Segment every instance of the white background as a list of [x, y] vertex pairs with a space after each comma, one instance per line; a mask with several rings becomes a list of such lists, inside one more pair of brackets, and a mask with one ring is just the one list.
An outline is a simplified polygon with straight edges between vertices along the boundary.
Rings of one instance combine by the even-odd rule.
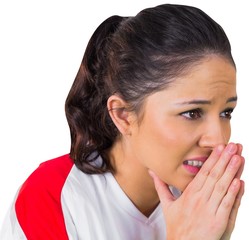
[[[64, 102], [78, 69], [87, 43], [92, 33], [101, 22], [108, 17], [115, 14], [129, 16], [135, 15], [139, 11], [146, 7], [154, 6], [165, 2], [157, 0], [145, 0], [141, 1], [127, 0], [84, 1], [72, 0], [68, 1], [62, 0], [21, 0], [1, 0], [0, 5], [0, 149], [1, 153], [0, 166], [0, 226], [19, 186], [27, 177], [41, 162], [69, 152], [70, 144], [69, 131], [64, 112]], [[238, 71], [238, 106], [233, 116], [232, 124], [233, 130], [232, 141], [244, 143], [244, 156], [248, 159], [248, 143], [246, 138], [248, 134], [248, 123], [246, 122], [248, 114], [248, 108], [246, 104], [249, 100], [247, 93], [248, 83], [248, 64], [249, 48], [248, 27], [249, 17], [245, 1], [224, 1], [176, 0], [166, 2], [198, 6], [223, 26], [231, 42], [232, 48]], [[248, 227], [249, 217], [249, 196], [248, 191], [244, 197], [238, 218], [237, 225], [233, 235], [233, 239], [240, 240], [249, 239]], [[249, 169], [246, 165], [243, 178], [246, 182], [249, 178]]]

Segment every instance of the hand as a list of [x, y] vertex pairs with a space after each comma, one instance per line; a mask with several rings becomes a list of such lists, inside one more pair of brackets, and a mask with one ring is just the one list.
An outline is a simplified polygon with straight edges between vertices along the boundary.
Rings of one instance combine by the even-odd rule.
[[[240, 190], [237, 196], [231, 212], [229, 217], [228, 224], [226, 230], [221, 238], [221, 240], [229, 240], [233, 231], [235, 224], [238, 211], [240, 205], [241, 199], [244, 193], [244, 183], [245, 182], [241, 181], [241, 185]], [[244, 158], [242, 158], [242, 163], [240, 168], [236, 175], [236, 178], [240, 179], [241, 176], [244, 168]], [[237, 151], [237, 155], [242, 155], [242, 149], [243, 149], [241, 144], [237, 144], [238, 149]]]
[[235, 223], [237, 212], [239, 207], [239, 203], [243, 194], [243, 182], [239, 179], [243, 169], [244, 159], [240, 155], [238, 145], [231, 143], [225, 148], [221, 145], [217, 146], [194, 179], [190, 183], [182, 194], [178, 199], [174, 198], [169, 190], [168, 185], [161, 181], [156, 174], [148, 170], [154, 181], [155, 187], [158, 193], [164, 213], [167, 231], [167, 240], [174, 240], [188, 239], [195, 240], [195, 239], [210, 240], [229, 239]]

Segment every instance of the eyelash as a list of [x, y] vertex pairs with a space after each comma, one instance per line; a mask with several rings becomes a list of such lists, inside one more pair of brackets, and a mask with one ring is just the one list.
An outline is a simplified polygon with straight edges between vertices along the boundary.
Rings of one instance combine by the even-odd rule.
[[[184, 117], [185, 119], [190, 120], [197, 120], [201, 118], [203, 114], [203, 111], [199, 108], [195, 109], [194, 109], [181, 113], [180, 115]], [[193, 116], [194, 115], [196, 116]]]
[[[200, 119], [203, 115], [203, 110], [199, 108], [191, 110], [181, 113], [180, 115], [184, 117], [186, 119], [192, 121]], [[229, 108], [225, 110], [219, 115], [222, 117], [222, 118], [230, 120], [232, 117], [231, 115], [234, 109], [233, 108]], [[222, 116], [223, 115], [225, 116]]]
[[[224, 114], [226, 115], [224, 116], [223, 117], [223, 118], [231, 120], [230, 119], [232, 118], [232, 114], [234, 109], [233, 108], [229, 108], [225, 110], [220, 114]], [[227, 115], [228, 113], [228, 116], [226, 116]]]

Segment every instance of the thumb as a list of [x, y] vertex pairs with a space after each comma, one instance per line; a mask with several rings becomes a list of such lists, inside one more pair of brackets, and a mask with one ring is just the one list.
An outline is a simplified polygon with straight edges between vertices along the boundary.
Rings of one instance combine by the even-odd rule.
[[154, 182], [155, 188], [157, 192], [160, 199], [161, 205], [167, 208], [175, 199], [175, 198], [172, 194], [169, 189], [169, 186], [160, 179], [153, 171], [149, 170], [148, 169], [149, 174], [152, 178]]

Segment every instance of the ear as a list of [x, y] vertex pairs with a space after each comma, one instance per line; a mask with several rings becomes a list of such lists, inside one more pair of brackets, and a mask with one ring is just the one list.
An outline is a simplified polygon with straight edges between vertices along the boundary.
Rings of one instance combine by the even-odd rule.
[[131, 133], [131, 126], [133, 119], [133, 113], [127, 110], [128, 105], [120, 96], [116, 95], [111, 95], [113, 96], [110, 96], [107, 102], [107, 106], [109, 113], [110, 116], [112, 120], [122, 135], [130, 135]]

